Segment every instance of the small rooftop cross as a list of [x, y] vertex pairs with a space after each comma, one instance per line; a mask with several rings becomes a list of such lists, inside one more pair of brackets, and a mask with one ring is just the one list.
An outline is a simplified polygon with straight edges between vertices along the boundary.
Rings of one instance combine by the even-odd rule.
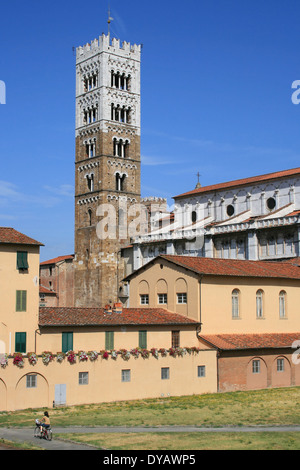
[[196, 185], [195, 189], [201, 188], [201, 184], [199, 179], [201, 175], [200, 175], [199, 171], [196, 176], [197, 176], [198, 180], [197, 184]]

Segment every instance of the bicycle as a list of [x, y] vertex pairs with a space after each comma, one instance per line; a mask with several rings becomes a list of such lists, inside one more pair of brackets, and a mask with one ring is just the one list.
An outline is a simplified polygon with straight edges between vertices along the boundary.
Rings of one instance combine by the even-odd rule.
[[48, 428], [42, 427], [42, 432], [40, 428], [41, 424], [37, 419], [36, 421], [36, 425], [34, 431], [34, 437], [38, 437], [41, 439], [43, 438], [47, 440], [51, 441], [53, 436], [52, 435], [52, 431], [51, 426]]

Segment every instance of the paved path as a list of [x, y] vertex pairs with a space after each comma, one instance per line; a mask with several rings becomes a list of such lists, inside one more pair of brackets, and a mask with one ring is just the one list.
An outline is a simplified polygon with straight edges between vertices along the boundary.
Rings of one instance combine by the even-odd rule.
[[56, 427], [52, 428], [54, 437], [52, 441], [48, 441], [33, 437], [33, 428], [0, 428], [0, 438], [15, 442], [22, 442], [29, 443], [47, 450], [97, 450], [93, 446], [68, 442], [55, 437], [55, 434], [71, 433], [113, 433], [164, 432], [300, 432], [300, 426], [277, 426], [273, 427], [269, 426], [226, 427], [210, 428], [191, 426], [172, 426], [150, 427], [83, 427], [72, 427], [64, 428]]

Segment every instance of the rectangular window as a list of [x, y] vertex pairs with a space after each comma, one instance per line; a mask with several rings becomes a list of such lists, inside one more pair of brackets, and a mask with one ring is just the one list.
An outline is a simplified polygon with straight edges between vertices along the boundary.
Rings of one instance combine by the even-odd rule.
[[16, 293], [16, 311], [19, 312], [24, 312], [26, 311], [27, 297], [27, 291], [25, 290], [17, 290]]
[[167, 304], [167, 294], [158, 294], [158, 304]]
[[125, 369], [127, 370], [122, 370], [121, 373], [121, 381], [124, 382], [130, 382], [131, 380], [131, 370], [129, 369]]
[[79, 372], [79, 385], [88, 385], [88, 382], [89, 376], [88, 372]]
[[172, 338], [172, 348], [176, 348], [180, 347], [180, 331], [178, 330], [174, 331], [171, 332]]
[[73, 332], [63, 332], [62, 335], [62, 352], [67, 353], [65, 352], [69, 351], [73, 350]]
[[141, 295], [140, 296], [140, 304], [143, 305], [149, 305], [149, 295], [147, 294], [143, 294]]
[[161, 379], [164, 380], [168, 380], [170, 377], [170, 372], [169, 367], [162, 367], [161, 370]]
[[112, 331], [106, 331], [105, 334], [105, 349], [108, 350], [113, 350], [114, 348], [114, 332]]
[[278, 358], [277, 361], [277, 372], [284, 372], [284, 359], [282, 358]]
[[187, 293], [177, 293], [177, 304], [187, 304]]
[[15, 352], [24, 353], [26, 353], [26, 332], [16, 332], [15, 335]]
[[18, 251], [17, 254], [17, 269], [21, 269], [20, 270], [24, 269], [28, 269], [28, 252], [24, 251]]
[[147, 349], [147, 331], [142, 330], [144, 331], [139, 331], [139, 347], [143, 349]]
[[206, 373], [205, 368], [205, 366], [201, 365], [203, 366], [198, 366], [198, 377], [205, 377]]
[[252, 371], [254, 374], [259, 373], [260, 373], [260, 360], [253, 360], [252, 363]]
[[26, 388], [36, 388], [37, 386], [37, 375], [35, 374], [31, 374], [33, 375], [27, 375], [26, 378]]

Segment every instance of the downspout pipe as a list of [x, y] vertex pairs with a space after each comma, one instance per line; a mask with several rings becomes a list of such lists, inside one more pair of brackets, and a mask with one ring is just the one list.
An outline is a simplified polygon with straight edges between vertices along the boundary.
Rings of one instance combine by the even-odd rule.
[[202, 274], [199, 278], [199, 322], [200, 324], [198, 328], [197, 329], [197, 336], [198, 338], [198, 334], [201, 332], [202, 328], [202, 280], [203, 276]]

